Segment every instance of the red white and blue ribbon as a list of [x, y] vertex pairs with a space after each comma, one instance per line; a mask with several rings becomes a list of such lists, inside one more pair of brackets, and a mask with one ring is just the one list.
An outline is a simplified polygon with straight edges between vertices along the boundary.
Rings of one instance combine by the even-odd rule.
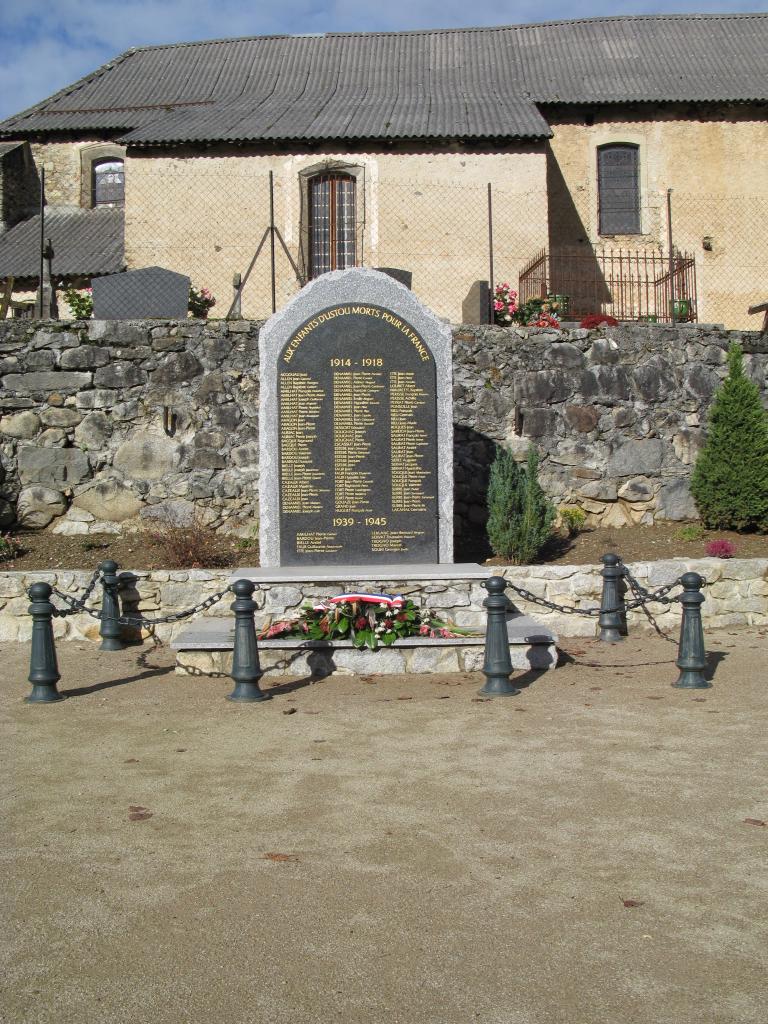
[[387, 606], [396, 608], [402, 606], [404, 602], [402, 595], [373, 594], [360, 592], [350, 592], [330, 598], [328, 603], [335, 604], [346, 602], [356, 602], [382, 604]]

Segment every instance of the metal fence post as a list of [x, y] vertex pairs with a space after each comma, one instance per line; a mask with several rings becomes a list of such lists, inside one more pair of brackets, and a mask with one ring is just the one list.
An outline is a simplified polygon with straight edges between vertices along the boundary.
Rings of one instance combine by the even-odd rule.
[[231, 675], [236, 684], [232, 693], [227, 696], [228, 700], [236, 702], [258, 702], [270, 699], [271, 694], [263, 692], [258, 685], [263, 672], [260, 665], [254, 615], [257, 606], [252, 597], [255, 585], [252, 581], [245, 579], [238, 579], [231, 585], [236, 598], [230, 607], [235, 614], [235, 626], [233, 660]]
[[120, 623], [119, 590], [119, 582], [117, 574], [118, 564], [112, 560], [106, 560], [100, 564], [103, 589], [99, 632], [102, 639], [100, 650], [110, 651], [123, 650], [125, 645], [122, 640], [122, 627]]
[[600, 628], [599, 640], [611, 643], [616, 643], [622, 640], [621, 630], [625, 613], [623, 596], [620, 591], [620, 582], [624, 575], [624, 568], [618, 555], [608, 553], [600, 557], [604, 567], [601, 571], [603, 583], [598, 623]]
[[488, 597], [482, 602], [487, 611], [487, 623], [485, 649], [485, 657], [482, 671], [486, 678], [486, 683], [479, 693], [488, 696], [506, 696], [519, 694], [520, 690], [512, 686], [509, 678], [512, 672], [506, 616], [509, 606], [508, 600], [504, 592], [508, 582], [500, 576], [493, 576], [482, 582], [482, 586], [488, 591]]
[[682, 670], [676, 682], [671, 685], [677, 688], [711, 688], [712, 684], [703, 677], [703, 671], [706, 667], [706, 659], [701, 612], [701, 605], [705, 599], [701, 591], [704, 581], [698, 573], [688, 571], [680, 578], [684, 589], [680, 599], [683, 608], [678, 653], [675, 665]]
[[28, 592], [31, 603], [28, 609], [33, 619], [31, 646], [29, 681], [32, 685], [32, 692], [25, 699], [25, 703], [40, 703], [55, 702], [65, 699], [57, 690], [56, 684], [61, 677], [58, 669], [52, 622], [55, 609], [50, 600], [52, 589], [50, 584], [42, 582], [33, 583]]

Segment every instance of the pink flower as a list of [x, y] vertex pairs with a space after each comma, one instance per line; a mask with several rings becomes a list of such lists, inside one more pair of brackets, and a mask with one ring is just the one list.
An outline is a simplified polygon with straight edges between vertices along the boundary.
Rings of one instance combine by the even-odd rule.
[[501, 300], [497, 299], [494, 302], [494, 309], [497, 311], [501, 311], [503, 308], [503, 303]]
[[721, 538], [709, 542], [706, 546], [706, 554], [711, 557], [716, 557], [725, 559], [733, 557], [736, 552], [736, 547], [731, 541]]
[[431, 631], [430, 627], [426, 624], [422, 624], [419, 629], [419, 635], [424, 636], [431, 636]]

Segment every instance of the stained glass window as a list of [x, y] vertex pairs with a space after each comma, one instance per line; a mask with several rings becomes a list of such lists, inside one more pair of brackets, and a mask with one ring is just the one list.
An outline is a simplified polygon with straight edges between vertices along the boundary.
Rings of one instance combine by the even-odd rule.
[[93, 205], [124, 205], [124, 161], [112, 158], [94, 162], [93, 167]]

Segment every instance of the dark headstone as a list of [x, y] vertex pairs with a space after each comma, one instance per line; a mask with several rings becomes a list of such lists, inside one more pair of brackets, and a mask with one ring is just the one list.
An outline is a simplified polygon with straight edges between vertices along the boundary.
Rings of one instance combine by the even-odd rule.
[[387, 267], [376, 268], [379, 272], [384, 273], [391, 277], [409, 289], [412, 287], [412, 272], [403, 269]]
[[292, 303], [268, 322], [261, 334], [260, 514], [262, 565], [340, 564], [348, 565], [452, 562], [451, 333], [404, 288], [377, 271], [352, 270], [325, 275], [308, 285]]
[[95, 278], [92, 282], [94, 308], [93, 315], [96, 320], [121, 320], [150, 318], [161, 319], [185, 319], [188, 311], [190, 283], [189, 277], [160, 267], [150, 267], [108, 276]]

